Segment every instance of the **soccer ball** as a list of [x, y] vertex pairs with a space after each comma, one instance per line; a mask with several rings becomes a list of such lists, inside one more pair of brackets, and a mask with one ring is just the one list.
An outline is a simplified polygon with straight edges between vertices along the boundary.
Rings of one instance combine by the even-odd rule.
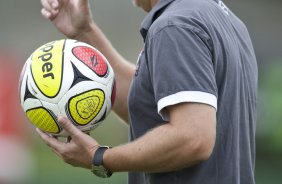
[[111, 110], [115, 99], [115, 83], [113, 70], [105, 57], [95, 48], [85, 43], [69, 39], [64, 39], [47, 43], [35, 50], [27, 60], [21, 74], [20, 82], [19, 86], [21, 105], [28, 118], [32, 124], [47, 133], [58, 136], [67, 136], [67, 133], [59, 126], [57, 116], [60, 115], [67, 116], [71, 122], [84, 132], [88, 132], [98, 126], [105, 118]]

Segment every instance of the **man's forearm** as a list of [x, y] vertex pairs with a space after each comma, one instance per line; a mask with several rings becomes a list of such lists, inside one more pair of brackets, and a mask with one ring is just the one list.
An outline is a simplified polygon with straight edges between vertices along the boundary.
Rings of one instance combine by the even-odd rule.
[[132, 78], [134, 74], [134, 69], [135, 69], [134, 65], [126, 61], [116, 50], [100, 29], [100, 28], [93, 24], [90, 29], [83, 33], [77, 36], [75, 39], [85, 42], [93, 46], [103, 53], [107, 59], [110, 63], [115, 73], [116, 85], [117, 85], [116, 98], [114, 107], [114, 111], [125, 121], [128, 122], [128, 115], [127, 98], [130, 85]]
[[208, 159], [212, 153], [215, 142], [216, 128], [216, 113], [214, 108], [208, 105], [195, 103], [182, 103], [166, 108], [169, 112], [170, 122], [162, 125], [153, 129], [138, 139], [130, 143], [110, 149], [105, 152], [103, 161], [106, 168], [110, 169], [114, 172], [119, 171], [130, 171], [153, 172], [163, 172], [172, 171], [188, 167], [197, 163]]
[[123, 145], [116, 147], [106, 151], [104, 155], [104, 163], [105, 167], [115, 172], [131, 171], [152, 172], [164, 172], [171, 171], [188, 167], [197, 163], [205, 159], [202, 154], [201, 145], [201, 139], [197, 139], [191, 135], [191, 137], [183, 136], [182, 132], [176, 131], [178, 130], [169, 123], [154, 129], [142, 137], [133, 142]]

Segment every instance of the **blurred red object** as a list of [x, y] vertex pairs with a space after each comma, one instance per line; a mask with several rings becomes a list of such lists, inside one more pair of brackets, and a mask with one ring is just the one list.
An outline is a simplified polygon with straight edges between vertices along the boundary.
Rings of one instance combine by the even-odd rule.
[[32, 174], [33, 160], [32, 155], [30, 151], [30, 140], [31, 136], [29, 136], [27, 123], [25, 123], [25, 117], [20, 105], [18, 86], [21, 67], [20, 66], [22, 63], [18, 56], [14, 53], [1, 50], [0, 53], [0, 184], [18, 184], [27, 183], [30, 179]]
[[7, 135], [16, 137], [21, 139], [27, 137], [26, 127], [23, 127], [27, 124], [23, 123], [24, 116], [20, 106], [18, 90], [18, 83], [20, 71], [20, 66], [19, 58], [15, 54], [7, 52], [1, 53], [0, 51], [0, 135]]

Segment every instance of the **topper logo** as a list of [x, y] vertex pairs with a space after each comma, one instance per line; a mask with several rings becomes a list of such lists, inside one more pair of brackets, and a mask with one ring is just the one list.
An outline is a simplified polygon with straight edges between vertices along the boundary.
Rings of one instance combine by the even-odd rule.
[[40, 59], [45, 63], [42, 66], [43, 78], [51, 77], [51, 79], [54, 79], [54, 74], [52, 72], [53, 66], [51, 62], [50, 61], [52, 57], [52, 53], [51, 50], [55, 47], [51, 44], [54, 44], [54, 42], [52, 42], [47, 44], [41, 49], [39, 49], [43, 52], [42, 55], [41, 55], [37, 58]]
[[57, 96], [60, 90], [63, 77], [64, 48], [65, 40], [61, 40], [57, 41], [54, 41], [46, 44], [41, 47], [34, 52], [31, 59], [32, 59], [31, 67], [32, 75], [36, 85], [41, 92], [46, 96], [51, 98]]

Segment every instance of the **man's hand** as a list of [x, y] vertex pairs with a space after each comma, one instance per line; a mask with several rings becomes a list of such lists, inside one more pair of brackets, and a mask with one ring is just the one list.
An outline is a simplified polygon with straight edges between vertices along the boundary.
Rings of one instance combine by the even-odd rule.
[[77, 128], [65, 117], [60, 117], [59, 120], [61, 127], [71, 136], [67, 139], [70, 141], [66, 142], [62, 142], [55, 138], [43, 132], [37, 128], [37, 132], [44, 141], [52, 150], [55, 154], [56, 154], [63, 160], [67, 163], [73, 166], [77, 167], [81, 167], [91, 169], [91, 165], [93, 157], [93, 156], [99, 145], [93, 138], [86, 134], [82, 132]]
[[41, 3], [43, 7], [41, 11], [42, 15], [47, 19], [51, 21], [57, 29], [68, 37], [68, 38], [79, 39], [80, 34], [82, 34], [91, 30], [91, 25], [95, 23], [94, 22], [92, 18], [90, 7], [88, 0], [41, 0]]

